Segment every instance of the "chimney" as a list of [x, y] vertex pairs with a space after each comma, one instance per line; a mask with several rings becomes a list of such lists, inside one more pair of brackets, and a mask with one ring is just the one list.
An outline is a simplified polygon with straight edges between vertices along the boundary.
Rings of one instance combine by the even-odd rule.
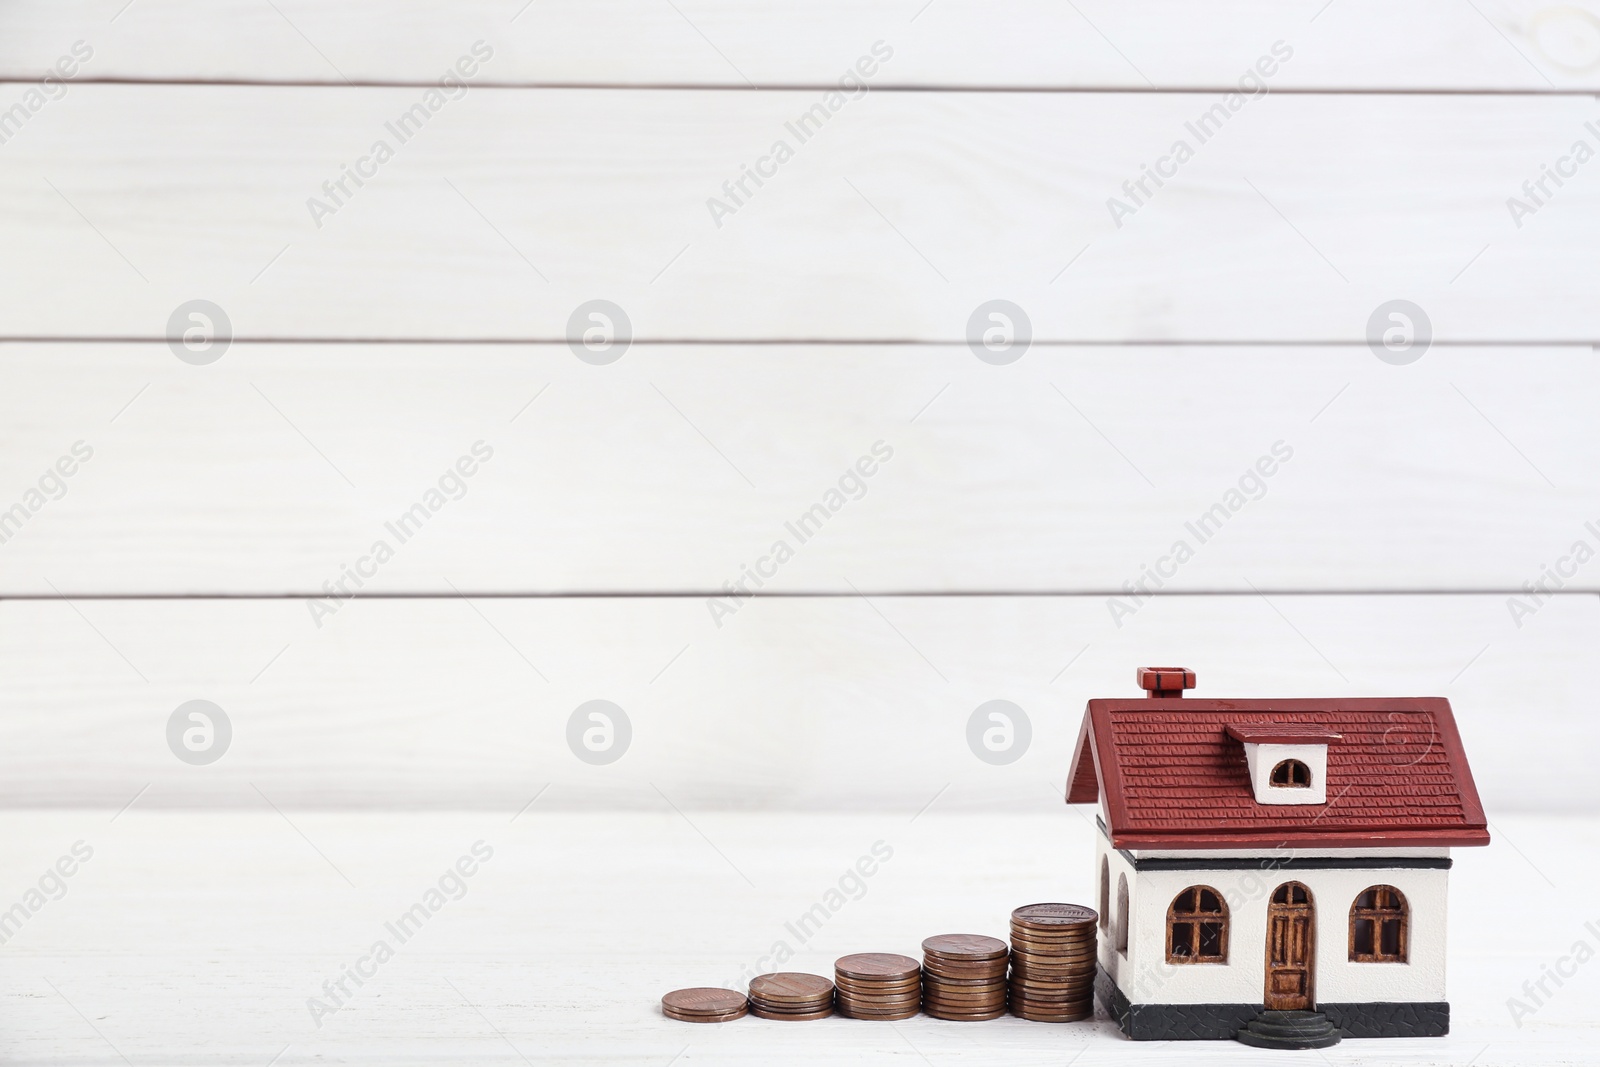
[[1152, 698], [1182, 698], [1184, 690], [1195, 688], [1196, 682], [1195, 672], [1187, 668], [1171, 667], [1145, 667], [1137, 670], [1137, 679], [1139, 686], [1147, 691], [1147, 695]]

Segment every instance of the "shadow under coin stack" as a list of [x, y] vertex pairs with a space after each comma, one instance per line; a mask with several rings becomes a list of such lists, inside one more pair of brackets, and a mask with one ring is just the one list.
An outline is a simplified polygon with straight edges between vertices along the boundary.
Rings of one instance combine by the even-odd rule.
[[836, 1003], [839, 1014], [850, 1018], [892, 1020], [911, 1018], [919, 1013], [921, 1001], [921, 970], [916, 960], [902, 955], [882, 953], [863, 953], [842, 957], [835, 962]]
[[724, 988], [706, 987], [696, 987], [672, 991], [662, 997], [662, 1013], [669, 1018], [687, 1022], [704, 1023], [716, 1023], [741, 1018], [747, 1014], [747, 998], [742, 994]]
[[921, 943], [924, 953], [922, 997], [924, 1013], [936, 1018], [955, 1021], [982, 1021], [1000, 1017], [1006, 1011], [1006, 978], [1008, 950], [1006, 943], [991, 937], [967, 934], [948, 934], [928, 938]]
[[749, 985], [750, 1013], [762, 1018], [795, 1021], [821, 1019], [833, 1015], [834, 984], [821, 976], [796, 972], [781, 972], [757, 976]]
[[1091, 1017], [1097, 960], [1096, 925], [1099, 916], [1092, 909], [1074, 904], [1044, 903], [1016, 908], [1011, 917], [1011, 944], [1010, 1011], [1017, 1016], [1031, 1021], [1068, 1022]]

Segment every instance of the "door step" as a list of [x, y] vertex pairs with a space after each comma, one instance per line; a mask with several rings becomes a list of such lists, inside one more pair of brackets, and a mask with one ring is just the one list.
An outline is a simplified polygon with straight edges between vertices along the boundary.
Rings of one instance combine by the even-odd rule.
[[1342, 1034], [1322, 1013], [1300, 1010], [1265, 1010], [1235, 1034], [1236, 1040], [1251, 1046], [1273, 1049], [1320, 1049], [1339, 1044]]

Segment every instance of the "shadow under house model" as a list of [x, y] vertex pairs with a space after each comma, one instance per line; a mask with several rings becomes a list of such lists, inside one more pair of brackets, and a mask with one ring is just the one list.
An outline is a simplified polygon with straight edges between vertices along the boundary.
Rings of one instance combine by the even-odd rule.
[[1129, 1038], [1145, 1040], [1233, 1038], [1265, 1047], [1325, 1047], [1347, 1037], [1439, 1036], [1449, 1032], [1445, 971], [1447, 882], [1451, 847], [1487, 845], [1486, 821], [1448, 701], [1442, 698], [1183, 700], [1196, 675], [1183, 668], [1143, 668], [1137, 674], [1147, 698], [1089, 700], [1070, 772], [1067, 803], [1099, 806], [1096, 866], [1101, 926], [1097, 996]]

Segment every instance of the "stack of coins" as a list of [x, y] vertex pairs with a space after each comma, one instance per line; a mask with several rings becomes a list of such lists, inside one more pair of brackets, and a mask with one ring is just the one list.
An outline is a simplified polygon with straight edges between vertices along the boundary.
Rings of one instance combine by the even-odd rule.
[[670, 1018], [685, 1022], [706, 1023], [722, 1022], [743, 1017], [747, 1014], [747, 998], [742, 994], [724, 988], [696, 987], [672, 991], [662, 997], [662, 1013]]
[[921, 1000], [921, 972], [917, 961], [903, 955], [880, 953], [863, 953], [842, 957], [835, 962], [836, 1003], [838, 1012], [848, 1018], [895, 1020], [910, 1018], [918, 1014]]
[[1024, 906], [1013, 911], [1011, 919], [1011, 958], [1010, 1007], [1013, 1014], [1033, 1021], [1066, 1022], [1092, 1017], [1094, 982], [1097, 964], [1096, 929], [1097, 913], [1086, 907], [1070, 904], [1046, 903]]
[[991, 937], [967, 934], [948, 934], [928, 938], [922, 942], [924, 954], [922, 995], [924, 1012], [936, 1018], [958, 1021], [977, 1021], [997, 1018], [1006, 1012], [1006, 979], [1008, 949], [1006, 943]]
[[752, 980], [749, 986], [750, 1013], [762, 1018], [796, 1021], [826, 1018], [833, 1014], [834, 985], [827, 978], [805, 973], [782, 972], [762, 975]]

